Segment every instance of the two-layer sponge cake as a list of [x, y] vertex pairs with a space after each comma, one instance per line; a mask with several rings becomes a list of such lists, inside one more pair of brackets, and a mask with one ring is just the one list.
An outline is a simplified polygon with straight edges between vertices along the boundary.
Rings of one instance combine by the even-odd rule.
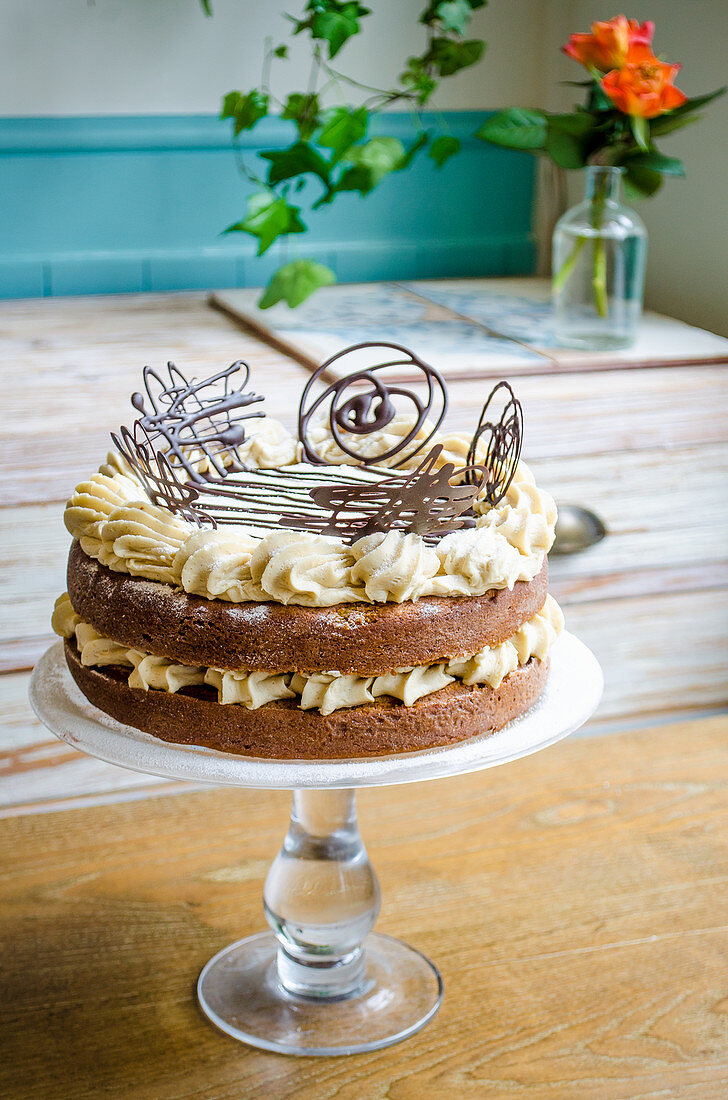
[[[195, 436], [171, 429], [189, 409], [190, 383], [176, 406], [163, 387], [140, 435], [127, 432], [120, 447], [90, 479], [78, 486], [65, 511], [65, 523], [73, 538], [68, 567], [68, 592], [57, 600], [52, 626], [64, 639], [68, 667], [81, 690], [94, 705], [118, 719], [166, 741], [195, 744], [261, 758], [349, 758], [410, 751], [454, 742], [501, 727], [533, 705], [546, 684], [549, 650], [563, 625], [561, 611], [547, 592], [547, 553], [553, 540], [556, 507], [517, 456], [491, 444], [502, 440], [503, 421], [470, 435], [440, 432], [425, 418], [366, 405], [316, 426], [297, 440], [273, 419], [246, 419], [245, 432], [231, 413], [227, 372], [223, 400], [205, 405], [194, 388]], [[365, 447], [353, 455], [346, 444], [361, 437]], [[361, 417], [369, 412], [371, 431], [361, 431]]]

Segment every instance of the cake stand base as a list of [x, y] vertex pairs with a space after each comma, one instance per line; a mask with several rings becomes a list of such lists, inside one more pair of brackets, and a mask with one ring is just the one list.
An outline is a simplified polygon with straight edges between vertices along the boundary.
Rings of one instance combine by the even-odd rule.
[[289, 993], [280, 983], [278, 968], [279, 945], [273, 933], [259, 933], [226, 947], [209, 961], [200, 974], [197, 989], [199, 1005], [209, 1021], [225, 1034], [258, 1048], [286, 1054], [327, 1056], [360, 1053], [386, 1047], [413, 1035], [435, 1015], [442, 1001], [443, 987], [439, 971], [424, 955], [398, 940], [372, 932], [364, 944], [366, 964], [361, 989], [337, 999], [306, 997]]

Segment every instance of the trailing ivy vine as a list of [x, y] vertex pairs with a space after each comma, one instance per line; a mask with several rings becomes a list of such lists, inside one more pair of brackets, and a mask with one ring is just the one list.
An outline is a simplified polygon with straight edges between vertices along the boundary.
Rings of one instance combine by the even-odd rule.
[[[246, 91], [230, 91], [224, 98], [220, 117], [231, 121], [234, 140], [272, 114], [294, 122], [297, 136], [287, 148], [262, 149], [257, 156], [268, 164], [265, 170], [247, 160], [238, 143], [237, 154], [241, 172], [256, 188], [248, 199], [244, 216], [224, 232], [244, 232], [257, 239], [259, 257], [275, 243], [306, 232], [306, 212], [329, 206], [345, 193], [369, 194], [391, 174], [405, 170], [425, 149], [436, 166], [444, 165], [460, 148], [459, 140], [445, 130], [437, 132], [424, 126], [422, 112], [441, 81], [479, 62], [485, 48], [484, 41], [465, 37], [472, 12], [486, 5], [487, 0], [433, 0], [423, 9], [419, 20], [427, 32], [424, 51], [408, 58], [394, 88], [385, 89], [369, 86], [349, 77], [333, 63], [347, 42], [362, 31], [362, 22], [372, 13], [358, 0], [308, 0], [300, 17], [287, 15], [293, 36], [304, 35], [310, 40], [312, 67], [307, 90], [291, 92], [284, 101], [277, 100], [270, 88], [271, 67], [289, 57], [286, 43], [265, 47], [261, 85]], [[276, 270], [258, 303], [263, 309], [283, 300], [292, 308], [306, 300], [318, 288], [336, 281], [333, 270], [313, 260], [295, 259]], [[416, 134], [407, 147], [397, 137], [370, 136], [372, 118], [396, 102], [412, 110]], [[307, 178], [318, 184], [310, 199], [304, 185]], [[212, 14], [211, 0], [199, 0], [207, 16]], [[364, 101], [353, 104], [345, 98], [355, 91]], [[325, 106], [337, 95], [341, 102], [334, 106]]]

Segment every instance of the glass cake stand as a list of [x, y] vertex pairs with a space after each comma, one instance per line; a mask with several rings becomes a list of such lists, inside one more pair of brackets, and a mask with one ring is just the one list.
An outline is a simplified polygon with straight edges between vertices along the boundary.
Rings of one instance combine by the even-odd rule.
[[50, 648], [34, 668], [29, 699], [39, 719], [62, 740], [91, 755], [126, 768], [171, 778], [251, 788], [294, 789], [290, 828], [268, 874], [263, 893], [264, 913], [272, 931], [247, 937], [223, 949], [202, 968], [197, 987], [199, 1003], [207, 1019], [229, 1036], [265, 1050], [302, 1055], [352, 1054], [385, 1047], [413, 1035], [436, 1014], [443, 996], [442, 980], [436, 967], [413, 947], [372, 931], [381, 904], [377, 879], [358, 831], [354, 800], [356, 788], [407, 783], [450, 776], [496, 766], [536, 752], [569, 735], [585, 722], [599, 703], [603, 684], [601, 670], [593, 654], [574, 636], [564, 632], [552, 649], [550, 673], [545, 693], [528, 713], [495, 734], [485, 734], [449, 747], [367, 759], [306, 761], [247, 758], [196, 746], [169, 744], [118, 722], [90, 704], [75, 685], [66, 666], [61, 642]]

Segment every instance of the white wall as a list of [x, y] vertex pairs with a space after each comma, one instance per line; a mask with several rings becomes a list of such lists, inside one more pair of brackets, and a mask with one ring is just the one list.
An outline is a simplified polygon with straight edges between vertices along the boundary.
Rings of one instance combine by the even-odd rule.
[[[281, 13], [302, 11], [303, 0], [212, 0], [214, 16], [207, 20], [196, 0], [0, 0], [0, 115], [29, 115], [209, 113], [217, 111], [222, 94], [231, 89], [251, 87], [259, 82], [264, 39], [270, 35], [276, 44], [289, 39], [289, 24]], [[538, 97], [539, 21], [532, 18], [533, 0], [493, 0], [491, 7], [478, 12], [472, 22], [472, 36], [491, 40], [487, 63], [446, 81], [437, 105], [446, 108], [477, 109], [512, 102], [532, 102]], [[426, 0], [369, 0], [373, 15], [362, 22], [366, 32], [346, 45], [334, 62], [343, 61], [348, 74], [368, 83], [385, 86], [397, 77], [407, 56], [420, 51], [426, 38], [417, 20]], [[293, 63], [279, 62], [282, 81], [275, 81], [279, 93], [308, 84], [309, 56], [302, 36], [292, 48]]]
[[[196, 0], [0, 0], [0, 115], [215, 113], [224, 91], [252, 86], [259, 82], [262, 42], [270, 34], [276, 43], [287, 38], [283, 10], [299, 11], [299, 0], [213, 0], [214, 18], [206, 20]], [[664, 140], [664, 151], [685, 158], [688, 180], [669, 180], [659, 196], [639, 205], [650, 232], [647, 302], [650, 307], [728, 335], [728, 202], [728, 99], [711, 106], [703, 120]], [[621, 5], [590, 0], [494, 0], [473, 19], [472, 34], [490, 41], [485, 61], [475, 69], [445, 82], [437, 107], [475, 109], [511, 104], [568, 107], [576, 90], [559, 87], [558, 80], [579, 79], [579, 68], [558, 52], [571, 30], [587, 31], [592, 19], [611, 17]], [[656, 49], [667, 59], [684, 63], [678, 84], [691, 96], [717, 87], [728, 79], [728, 0], [640, 0], [639, 17], [657, 22]], [[339, 55], [349, 73], [368, 83], [386, 84], [395, 78], [406, 55], [419, 50], [425, 37], [416, 20], [425, 0], [372, 0], [368, 31]], [[280, 94], [307, 81], [308, 68], [303, 41], [295, 47], [293, 64], [282, 63], [275, 87]]]

